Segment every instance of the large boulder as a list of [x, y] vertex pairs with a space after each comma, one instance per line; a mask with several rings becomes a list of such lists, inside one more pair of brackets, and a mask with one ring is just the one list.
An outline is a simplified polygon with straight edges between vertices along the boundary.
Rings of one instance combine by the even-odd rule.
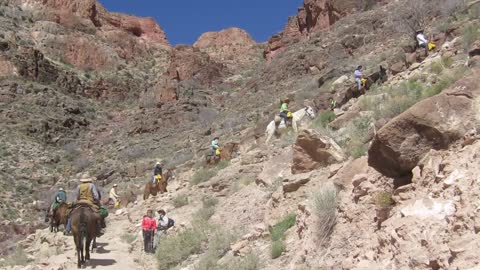
[[479, 71], [475, 70], [472, 75], [459, 81], [439, 95], [423, 100], [389, 122], [378, 131], [368, 152], [368, 161], [369, 165], [385, 175], [392, 177], [396, 177], [409, 175], [411, 171], [423, 157], [427, 153], [432, 149], [445, 149], [462, 137], [469, 131], [477, 127], [480, 117], [478, 105], [480, 100], [480, 89], [478, 79]]
[[296, 143], [293, 146], [293, 163], [291, 169], [293, 174], [308, 172], [331, 164], [338, 163], [344, 160], [344, 156], [341, 149], [332, 139], [322, 136], [313, 130], [304, 130], [299, 133]]

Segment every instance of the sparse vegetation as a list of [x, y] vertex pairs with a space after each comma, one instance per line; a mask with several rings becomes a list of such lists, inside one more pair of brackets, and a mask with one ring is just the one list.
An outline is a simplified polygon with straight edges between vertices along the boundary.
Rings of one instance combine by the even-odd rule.
[[213, 167], [207, 168], [202, 168], [197, 171], [192, 178], [190, 182], [195, 185], [200, 183], [205, 182], [216, 176], [219, 171], [223, 169], [224, 169], [230, 165], [230, 161], [221, 160], [218, 164]]
[[189, 204], [188, 196], [185, 194], [181, 194], [173, 198], [173, 204], [175, 208], [179, 208]]
[[325, 127], [326, 126], [335, 119], [336, 116], [334, 112], [332, 111], [325, 111], [321, 113], [319, 117], [320, 119], [321, 125]]
[[271, 255], [273, 259], [274, 259], [280, 256], [285, 250], [285, 246], [283, 242], [283, 241], [285, 237], [284, 233], [295, 224], [296, 216], [295, 214], [290, 214], [280, 221], [280, 222], [273, 226], [270, 232], [271, 234], [272, 243], [271, 250]]
[[27, 257], [27, 255], [23, 249], [19, 248], [17, 248], [13, 254], [2, 259], [5, 259], [1, 261], [0, 262], [0, 267], [15, 266], [24, 266], [28, 264], [31, 260]]
[[375, 205], [380, 208], [387, 208], [391, 207], [394, 203], [394, 202], [392, 198], [392, 194], [388, 192], [379, 192], [374, 196]]
[[218, 267], [213, 269], [215, 270], [221, 270], [225, 269], [232, 270], [255, 270], [260, 269], [260, 261], [259, 257], [251, 253], [249, 254], [248, 254], [244, 257], [235, 257], [226, 263], [215, 267]]
[[465, 26], [462, 33], [462, 42], [465, 50], [468, 50], [470, 47], [475, 41], [480, 39], [480, 23], [470, 23]]
[[136, 236], [134, 233], [123, 233], [125, 234], [121, 235], [121, 240], [128, 244], [134, 243], [132, 242], [135, 241], [137, 237]]
[[317, 216], [319, 220], [318, 234], [320, 240], [320, 244], [322, 244], [329, 238], [332, 233], [336, 223], [337, 212], [337, 192], [333, 185], [328, 185], [323, 187], [317, 192], [313, 193], [312, 198], [314, 211]]
[[195, 226], [194, 228], [190, 228], [180, 232], [178, 234], [163, 238], [162, 240], [162, 244], [158, 246], [156, 257], [157, 255], [158, 266], [160, 270], [167, 270], [172, 269], [193, 254], [199, 254], [203, 251], [202, 246], [204, 242], [208, 239], [207, 234], [204, 228], [200, 226]]

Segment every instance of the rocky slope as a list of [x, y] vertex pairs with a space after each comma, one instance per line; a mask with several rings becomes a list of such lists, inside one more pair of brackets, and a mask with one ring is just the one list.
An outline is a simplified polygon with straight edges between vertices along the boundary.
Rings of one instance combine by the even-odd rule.
[[[1, 266], [19, 263], [28, 264], [27, 269], [74, 269], [71, 238], [51, 234], [43, 229], [42, 213], [53, 191], [60, 186], [73, 189], [81, 173], [88, 172], [98, 177], [98, 184], [105, 193], [114, 181], [124, 195], [132, 190], [138, 196], [155, 160], [162, 159], [168, 168], [176, 167], [176, 177], [169, 185], [169, 192], [144, 202], [139, 195], [137, 202], [109, 216], [109, 231], [89, 265], [108, 268], [149, 269], [155, 263], [163, 269], [258, 269], [472, 269], [478, 263], [473, 253], [477, 244], [475, 166], [478, 80], [478, 21], [475, 4], [468, 7], [430, 1], [434, 5], [423, 20], [437, 23], [425, 27], [438, 43], [438, 49], [427, 56], [422, 50], [417, 50], [397, 27], [405, 23], [396, 14], [410, 14], [413, 1], [353, 1], [305, 1], [297, 16], [290, 19], [284, 32], [272, 38], [266, 46], [255, 44], [244, 30], [235, 28], [203, 34], [193, 46], [184, 45], [171, 48], [161, 28], [151, 20], [109, 13], [95, 1], [38, 1], [2, 0], [0, 4], [0, 98], [1, 152], [0, 169], [2, 232]], [[278, 100], [287, 95], [291, 97], [293, 111], [311, 104], [317, 111], [317, 118], [299, 123], [301, 133], [284, 135], [267, 146], [263, 144], [265, 127], [277, 110]], [[163, 239], [171, 257], [159, 250], [156, 258], [142, 253], [139, 221], [146, 209], [165, 208], [178, 225]], [[203, 155], [212, 135], [220, 135], [223, 142], [234, 141], [240, 143], [240, 155], [213, 168], [202, 168]], [[353, 90], [349, 75], [358, 63], [366, 66], [365, 73], [378, 84], [360, 98]], [[337, 101], [338, 107], [334, 112], [325, 111], [330, 97]], [[388, 68], [388, 79], [379, 79], [378, 65]], [[447, 19], [443, 14], [459, 12], [455, 19]], [[289, 224], [278, 237], [278, 224]], [[187, 238], [191, 231], [199, 238]]]

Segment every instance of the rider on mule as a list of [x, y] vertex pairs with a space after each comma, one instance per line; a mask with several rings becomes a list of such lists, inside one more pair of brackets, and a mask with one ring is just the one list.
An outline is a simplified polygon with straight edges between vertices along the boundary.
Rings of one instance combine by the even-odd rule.
[[[87, 205], [96, 213], [97, 217], [97, 236], [103, 235], [105, 226], [104, 218], [100, 214], [100, 194], [97, 188], [93, 183], [94, 178], [82, 178], [76, 190], [75, 197], [77, 201], [76, 202], [74, 208], [79, 205]], [[69, 218], [66, 231], [69, 233], [71, 229], [71, 218]]]
[[158, 185], [162, 178], [162, 166], [160, 162], [157, 162], [155, 165], [153, 176], [152, 183]]
[[119, 185], [115, 184], [114, 184], [109, 193], [109, 200], [112, 201], [114, 206], [117, 206], [117, 202], [119, 202], [119, 198], [121, 197], [117, 194], [116, 187]]
[[66, 203], [67, 199], [67, 195], [64, 189], [63, 188], [59, 188], [59, 189], [55, 195], [50, 207], [49, 214], [53, 216], [55, 211], [60, 205], [62, 202], [65, 203]]
[[211, 143], [212, 156], [216, 157], [214, 158], [219, 158], [220, 156], [220, 150], [219, 141], [219, 137], [217, 136], [216, 138], [215, 136]]
[[[292, 117], [292, 114], [289, 109], [288, 106], [290, 102], [290, 100], [288, 97], [281, 101], [280, 113], [279, 116], [284, 120], [285, 126], [288, 126], [288, 119]], [[280, 121], [276, 126], [280, 125]]]

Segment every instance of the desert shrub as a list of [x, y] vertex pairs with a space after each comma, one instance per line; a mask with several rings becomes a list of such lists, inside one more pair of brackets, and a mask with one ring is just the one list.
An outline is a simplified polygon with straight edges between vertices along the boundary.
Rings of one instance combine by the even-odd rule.
[[217, 172], [218, 171], [213, 168], [203, 168], [199, 170], [193, 175], [193, 176], [190, 182], [195, 185], [200, 183], [205, 182], [211, 179], [212, 177], [216, 176]]
[[247, 186], [254, 182], [255, 180], [256, 179], [252, 176], [245, 175], [241, 176], [238, 182], [241, 186]]
[[173, 198], [173, 204], [175, 208], [179, 208], [189, 204], [188, 196], [185, 194], [181, 194]]
[[217, 263], [219, 259], [227, 253], [231, 245], [237, 238], [235, 234], [225, 230], [220, 229], [216, 229], [213, 234], [213, 236], [209, 239], [208, 244], [207, 250], [200, 260], [196, 268], [194, 269], [199, 270], [204, 270], [219, 269]]
[[230, 165], [229, 161], [221, 160], [216, 166], [208, 168], [202, 168], [197, 171], [194, 175], [190, 181], [191, 183], [196, 185], [197, 184], [208, 181], [209, 180], [213, 177], [217, 175], [218, 171], [219, 171], [226, 168]]
[[204, 196], [202, 199], [202, 206], [205, 208], [215, 207], [218, 203], [219, 202], [217, 198], [215, 197], [208, 196]]
[[468, 50], [473, 43], [480, 38], [480, 24], [476, 23], [472, 23], [465, 26], [462, 33], [462, 42], [465, 50]]
[[442, 72], [444, 68], [441, 62], [442, 61], [435, 61], [434, 63], [433, 61], [430, 67], [430, 71], [438, 75]]
[[272, 259], [274, 259], [280, 256], [285, 250], [285, 246], [283, 242], [283, 241], [285, 237], [284, 233], [295, 224], [296, 216], [295, 214], [289, 214], [279, 222], [272, 227], [270, 231], [271, 235], [272, 242], [271, 247], [271, 255]]
[[318, 235], [319, 233], [320, 244], [323, 244], [329, 237], [333, 231], [336, 222], [337, 212], [336, 214], [337, 202], [337, 192], [333, 185], [327, 185], [312, 195], [313, 208], [319, 220]]
[[223, 264], [218, 266], [215, 270], [221, 270], [225, 269], [232, 270], [255, 270], [260, 269], [260, 259], [255, 255], [251, 253], [249, 254], [248, 254], [244, 257], [235, 257], [232, 259]]
[[15, 266], [24, 266], [28, 264], [31, 260], [27, 257], [27, 255], [23, 249], [19, 248], [17, 248], [14, 253], [9, 256], [3, 257], [4, 260], [0, 260], [0, 267]]
[[337, 117], [333, 111], [325, 111], [321, 113], [319, 117], [320, 117], [320, 121], [322, 125], [323, 126], [325, 127], [326, 126]]
[[284, 237], [284, 233], [295, 224], [296, 216], [294, 213], [288, 215], [279, 222], [273, 226], [270, 232], [271, 234], [272, 241], [282, 240]]
[[428, 24], [432, 16], [432, 11], [433, 5], [432, 1], [420, 0], [408, 0], [403, 3], [402, 7], [397, 10], [391, 15], [393, 16], [391, 20], [393, 24], [394, 29], [399, 32], [410, 36], [410, 35], [414, 34], [417, 29], [424, 29]]
[[203, 229], [198, 227], [194, 227], [181, 232], [177, 234], [166, 237], [162, 239], [162, 244], [158, 246], [156, 257], [157, 255], [158, 266], [160, 270], [165, 270], [172, 269], [179, 264], [185, 260], [191, 255], [196, 254], [200, 254], [202, 251], [202, 247], [203, 243], [207, 240], [207, 233]]
[[347, 126], [348, 139], [347, 137], [344, 141], [340, 141], [340, 144], [344, 147], [347, 154], [352, 157], [357, 158], [365, 155], [367, 151], [367, 145], [366, 147], [368, 133], [371, 125], [374, 121], [373, 118], [366, 116], [359, 116], [349, 123]]
[[135, 241], [137, 237], [136, 236], [135, 234], [129, 233], [123, 233], [125, 234], [121, 235], [121, 240], [128, 244], [130, 244], [134, 241]]
[[473, 5], [468, 11], [468, 16], [470, 20], [472, 20], [480, 18], [480, 4], [476, 3], [478, 4]]
[[391, 207], [394, 203], [393, 199], [392, 198], [392, 194], [388, 192], [379, 192], [375, 195], [374, 199], [375, 205], [380, 208], [386, 208]]
[[442, 61], [442, 65], [446, 68], [450, 68], [453, 64], [453, 59], [450, 57], [442, 57], [441, 60]]
[[282, 240], [278, 240], [273, 242], [272, 241], [271, 252], [271, 258], [274, 259], [275, 259], [281, 256], [281, 255], [285, 250], [285, 245]]

